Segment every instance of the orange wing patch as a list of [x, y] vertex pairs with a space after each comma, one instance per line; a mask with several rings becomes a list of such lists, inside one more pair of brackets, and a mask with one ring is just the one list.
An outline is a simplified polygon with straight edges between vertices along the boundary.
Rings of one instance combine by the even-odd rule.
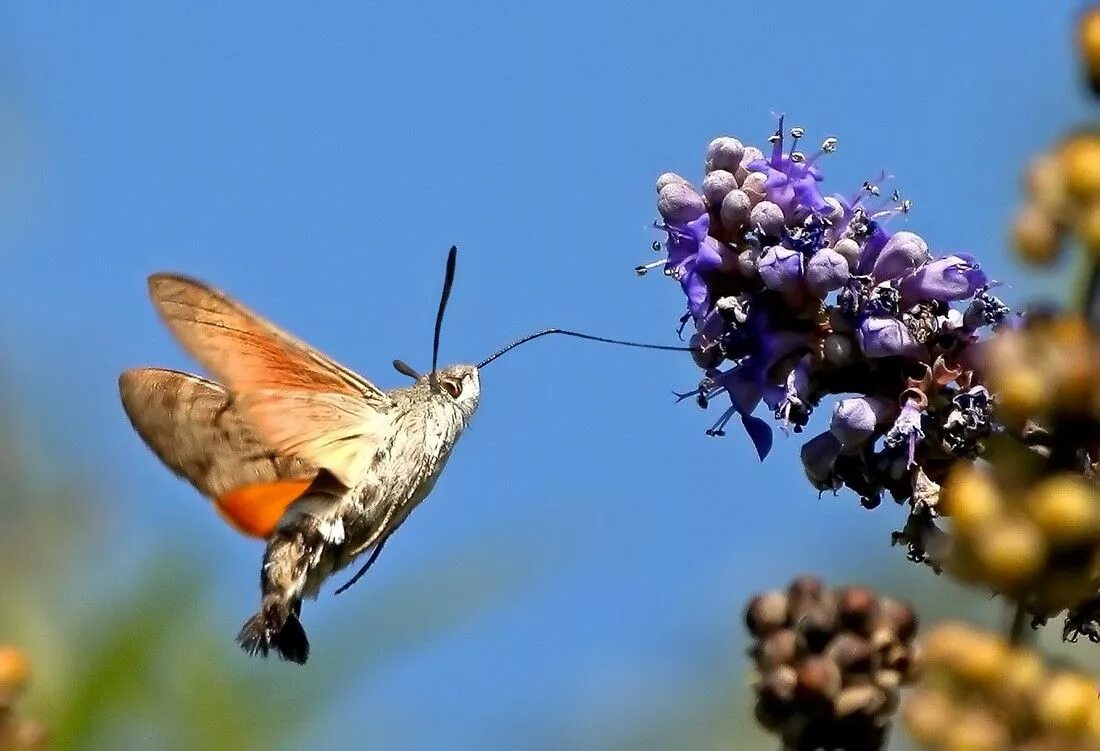
[[238, 531], [256, 538], [265, 539], [271, 535], [286, 509], [309, 487], [311, 480], [280, 480], [275, 482], [249, 484], [234, 489], [215, 499], [215, 506], [219, 513]]

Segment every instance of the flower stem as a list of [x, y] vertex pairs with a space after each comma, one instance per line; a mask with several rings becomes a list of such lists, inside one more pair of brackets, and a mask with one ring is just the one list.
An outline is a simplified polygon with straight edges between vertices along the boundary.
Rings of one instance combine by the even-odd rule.
[[1026, 639], [1029, 631], [1026, 627], [1027, 621], [1027, 612], [1023, 602], [1015, 604], [1008, 631], [1008, 639], [1010, 643], [1015, 646], [1021, 645]]
[[1090, 259], [1085, 261], [1081, 276], [1082, 281], [1081, 288], [1081, 294], [1082, 314], [1089, 324], [1100, 327], [1100, 264]]

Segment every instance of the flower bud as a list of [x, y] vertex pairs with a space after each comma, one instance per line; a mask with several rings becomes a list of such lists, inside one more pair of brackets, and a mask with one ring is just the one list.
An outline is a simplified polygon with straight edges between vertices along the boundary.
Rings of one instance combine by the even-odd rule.
[[803, 275], [803, 258], [800, 252], [780, 246], [772, 246], [767, 248], [758, 261], [758, 272], [765, 285], [770, 289], [778, 291], [788, 291], [800, 288]]
[[850, 275], [850, 267], [846, 258], [831, 248], [825, 247], [816, 251], [806, 265], [805, 276], [806, 284], [811, 293], [819, 297], [823, 297], [828, 293], [841, 288], [847, 283]]
[[888, 598], [882, 598], [878, 604], [882, 617], [892, 628], [895, 635], [903, 642], [907, 642], [912, 639], [916, 632], [918, 625], [917, 615], [911, 605]]
[[708, 205], [715, 208], [721, 207], [726, 196], [733, 190], [739, 188], [733, 173], [723, 170], [715, 170], [707, 175], [704, 179], [702, 187], [703, 194]]
[[686, 224], [697, 219], [705, 213], [706, 209], [702, 198], [686, 183], [672, 182], [663, 186], [658, 195], [657, 207], [660, 214], [667, 222], [675, 224]]
[[834, 701], [834, 714], [841, 719], [858, 714], [869, 716], [875, 716], [887, 701], [882, 689], [872, 685], [860, 685], [844, 689], [839, 693]]
[[831, 364], [837, 366], [841, 366], [849, 364], [853, 360], [854, 344], [850, 338], [841, 334], [831, 333], [826, 336], [823, 343], [823, 357]]
[[723, 227], [728, 231], [735, 232], [749, 222], [752, 207], [752, 203], [748, 195], [742, 189], [733, 189], [726, 193], [720, 204], [720, 216]]
[[830, 427], [830, 431], [840, 442], [844, 450], [859, 448], [872, 436], [877, 426], [889, 419], [893, 407], [886, 400], [875, 397], [854, 397], [839, 401], [834, 408]]
[[734, 171], [739, 183], [743, 185], [747, 175], [753, 171], [748, 165], [759, 160], [763, 159], [763, 153], [756, 146], [746, 146], [739, 164], [738, 168]]
[[751, 228], [759, 230], [764, 236], [776, 238], [781, 237], [785, 226], [785, 219], [782, 209], [774, 203], [765, 200], [755, 204], [750, 213], [749, 223]]
[[1002, 587], [1013, 589], [1024, 586], [1031, 582], [1045, 565], [1047, 554], [1045, 539], [1035, 525], [1026, 520], [1010, 517], [994, 521], [974, 543], [974, 553], [992, 582]]
[[848, 238], [843, 238], [834, 244], [833, 250], [845, 258], [848, 263], [850, 271], [854, 271], [856, 267], [860, 253], [860, 246], [854, 239]]
[[800, 638], [797, 632], [790, 628], [782, 628], [771, 633], [756, 644], [754, 651], [754, 656], [759, 670], [764, 671], [772, 670], [782, 665], [789, 665], [794, 662], [800, 651]]
[[1052, 677], [1039, 698], [1037, 714], [1041, 723], [1051, 730], [1060, 733], [1073, 734], [1084, 729], [1090, 719], [1090, 715], [1097, 700], [1097, 687], [1083, 677], [1070, 673], [1062, 673]]
[[809, 480], [814, 487], [821, 491], [834, 490], [839, 487], [839, 482], [834, 473], [834, 467], [841, 450], [841, 443], [832, 432], [826, 431], [805, 443], [800, 450], [800, 454], [804, 470]]
[[1058, 258], [1062, 243], [1062, 232], [1052, 216], [1045, 211], [1035, 206], [1026, 206], [1017, 213], [1012, 226], [1012, 240], [1020, 260], [1029, 265], [1044, 266], [1053, 264]]
[[872, 274], [876, 281], [883, 281], [897, 279], [916, 269], [931, 259], [927, 243], [920, 236], [908, 231], [899, 231], [889, 238], [874, 263]]
[[1026, 499], [1026, 510], [1031, 519], [1052, 544], [1070, 546], [1094, 540], [1100, 531], [1100, 503], [1093, 488], [1082, 478], [1067, 473], [1044, 480], [1030, 491]]
[[820, 702], [831, 702], [839, 692], [842, 684], [842, 678], [839, 668], [833, 660], [822, 656], [812, 656], [804, 660], [797, 672], [797, 682], [795, 690], [795, 696], [811, 704], [816, 704]]
[[786, 624], [788, 617], [788, 596], [781, 592], [770, 592], [754, 597], [747, 606], [745, 614], [746, 624], [752, 634], [758, 637], [763, 637], [781, 628]]
[[841, 623], [847, 629], [864, 636], [868, 636], [871, 630], [872, 622], [877, 613], [878, 599], [873, 591], [865, 587], [847, 587], [840, 590], [838, 594], [838, 601]]
[[682, 184], [690, 186], [687, 180], [678, 174], [671, 172], [664, 172], [656, 179], [656, 192], [659, 194], [666, 185], [673, 184]]
[[767, 192], [766, 188], [767, 178], [766, 174], [759, 172], [750, 172], [741, 182], [741, 190], [745, 192], [754, 206], [766, 198]]
[[916, 358], [924, 354], [924, 349], [903, 322], [889, 317], [869, 317], [863, 321], [858, 330], [858, 338], [863, 353], [870, 358], [898, 356]]
[[709, 174], [720, 169], [734, 174], [740, 165], [746, 149], [739, 140], [731, 137], [724, 136], [712, 140], [707, 148], [705, 169]]
[[875, 667], [876, 650], [868, 640], [853, 633], [840, 633], [828, 646], [825, 654], [834, 660], [845, 675], [870, 673]]
[[1062, 162], [1065, 172], [1066, 186], [1071, 195], [1079, 199], [1089, 199], [1100, 195], [1100, 136], [1090, 132], [1073, 135], [1062, 147]]

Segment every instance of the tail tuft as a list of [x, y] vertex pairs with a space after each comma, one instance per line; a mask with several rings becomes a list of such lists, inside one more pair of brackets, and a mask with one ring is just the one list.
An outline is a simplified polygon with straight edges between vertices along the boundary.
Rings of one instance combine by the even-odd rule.
[[306, 633], [297, 616], [291, 614], [287, 619], [283, 627], [276, 636], [275, 645], [283, 659], [299, 664], [304, 664], [308, 659], [310, 647]]
[[275, 648], [281, 658], [303, 665], [308, 658], [309, 646], [306, 634], [299, 620], [287, 604], [273, 602], [264, 604], [260, 612], [248, 619], [242, 627], [237, 637], [237, 641], [245, 652], [253, 656], [269, 656], [271, 649]]

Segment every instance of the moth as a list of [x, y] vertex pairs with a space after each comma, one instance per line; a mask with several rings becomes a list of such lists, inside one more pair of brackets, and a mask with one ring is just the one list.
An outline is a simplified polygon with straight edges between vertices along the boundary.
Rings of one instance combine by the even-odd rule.
[[397, 359], [393, 367], [415, 381], [411, 386], [384, 390], [205, 283], [179, 274], [157, 273], [148, 278], [151, 300], [170, 332], [215, 380], [184, 372], [151, 367], [126, 370], [119, 377], [120, 399], [131, 424], [146, 445], [173, 473], [191, 483], [229, 524], [245, 535], [266, 540], [260, 576], [260, 608], [241, 628], [236, 640], [248, 654], [267, 656], [273, 651], [284, 659], [303, 665], [309, 657], [309, 641], [300, 620], [302, 598], [315, 598], [326, 579], [366, 555], [366, 561], [339, 593], [360, 578], [377, 559], [387, 541], [433, 489], [457, 442], [478, 408], [481, 392], [480, 369], [512, 348], [546, 334], [563, 334], [597, 341], [660, 349], [687, 350], [691, 348], [639, 344], [551, 328], [520, 338], [479, 363], [437, 367], [441, 327], [455, 272], [457, 249], [452, 247], [448, 256], [444, 284], [435, 323], [431, 371], [423, 375]]

